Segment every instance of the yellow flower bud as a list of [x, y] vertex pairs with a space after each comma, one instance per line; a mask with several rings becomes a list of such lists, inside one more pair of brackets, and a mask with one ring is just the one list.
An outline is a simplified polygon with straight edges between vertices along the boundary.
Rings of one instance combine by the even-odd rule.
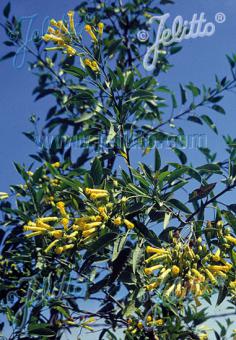
[[126, 219], [124, 219], [124, 223], [128, 229], [133, 229], [135, 225], [133, 223]]
[[144, 271], [146, 275], [151, 275], [153, 271], [158, 270], [164, 266], [162, 265], [157, 265], [147, 268], [145, 268]]
[[163, 319], [159, 319], [155, 321], [156, 325], [159, 326], [163, 326], [164, 324], [164, 323]]
[[140, 320], [137, 324], [137, 328], [142, 329], [143, 328], [143, 324]]
[[100, 36], [102, 36], [104, 27], [104, 24], [101, 22], [99, 22], [98, 25], [98, 32]]
[[58, 168], [62, 165], [61, 164], [60, 162], [54, 162], [56, 163], [51, 164], [53, 168]]
[[60, 247], [55, 248], [55, 252], [58, 256], [59, 255], [63, 252], [63, 247], [60, 246]]
[[55, 240], [49, 244], [47, 248], [45, 249], [45, 253], [47, 253], [57, 244], [59, 240], [57, 239]]
[[63, 236], [63, 231], [61, 230], [54, 230], [56, 231], [51, 231], [50, 234], [51, 235], [57, 239], [64, 237]]
[[225, 238], [227, 241], [235, 245], [236, 245], [236, 238], [231, 235], [226, 235]]
[[91, 228], [93, 229], [86, 230], [82, 232], [82, 236], [85, 237], [89, 236], [95, 232], [96, 230], [96, 228]]
[[71, 34], [76, 34], [75, 30], [74, 19], [74, 11], [70, 10], [67, 14], [69, 19], [70, 29], [70, 31], [73, 33]]
[[120, 217], [116, 217], [113, 221], [114, 224], [117, 225], [117, 226], [122, 224], [122, 218]]
[[173, 275], [176, 276], [179, 274], [180, 270], [178, 266], [174, 265], [173, 265], [171, 270]]
[[216, 284], [217, 282], [215, 278], [211, 272], [207, 269], [205, 269], [205, 271], [212, 284]]

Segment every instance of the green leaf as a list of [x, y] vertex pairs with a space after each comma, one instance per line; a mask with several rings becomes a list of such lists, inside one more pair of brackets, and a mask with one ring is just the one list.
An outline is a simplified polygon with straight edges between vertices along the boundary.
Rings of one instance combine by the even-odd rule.
[[106, 143], [109, 143], [113, 140], [117, 133], [114, 128], [114, 126], [111, 122], [110, 125], [109, 132], [107, 138]]
[[185, 104], [187, 100], [186, 96], [186, 92], [182, 85], [180, 83], [179, 87], [180, 85], [181, 96], [181, 100], [183, 106]]
[[212, 106], [212, 109], [222, 114], [225, 114], [226, 113], [223, 107], [219, 105], [216, 104]]
[[187, 157], [183, 151], [177, 148], [173, 148], [173, 150], [176, 154], [180, 160], [182, 164], [186, 164], [187, 160]]
[[119, 255], [120, 252], [123, 248], [125, 244], [129, 231], [127, 231], [127, 233], [118, 237], [114, 243], [114, 245], [112, 257], [112, 262], [116, 260]]
[[90, 173], [92, 178], [93, 178], [94, 183], [97, 185], [101, 183], [103, 175], [103, 169], [100, 160], [96, 157], [93, 162], [92, 164]]
[[4, 8], [3, 13], [3, 14], [7, 19], [9, 17], [9, 13], [10, 13], [11, 6], [10, 2], [8, 3], [7, 4]]
[[144, 252], [143, 247], [142, 248], [138, 242], [133, 252], [132, 261], [132, 265], [133, 273], [137, 272], [136, 271], [137, 266], [140, 262], [140, 261], [143, 256]]
[[203, 125], [203, 124], [200, 118], [196, 116], [188, 116], [188, 120], [198, 124]]
[[100, 251], [112, 243], [117, 237], [117, 233], [111, 232], [110, 232], [98, 238], [93, 244], [89, 246], [85, 255], [84, 258], [87, 258], [92, 255], [98, 253], [96, 252]]
[[213, 172], [211, 173], [221, 174], [222, 172], [220, 166], [217, 164], [206, 164], [204, 165], [203, 165], [199, 167], [197, 167], [197, 170], [201, 173], [199, 174], [210, 173]]
[[218, 132], [215, 124], [210, 117], [206, 115], [202, 115], [201, 117], [204, 122], [217, 134], [218, 134]]
[[89, 112], [91, 113], [85, 112], [87, 113], [82, 114], [80, 118], [79, 118], [74, 121], [75, 125], [77, 123], [83, 122], [87, 120], [88, 120], [96, 114], [93, 112]]
[[71, 67], [65, 67], [63, 70], [63, 71], [76, 77], [82, 79], [86, 76], [86, 72], [79, 68], [74, 66], [69, 66]]
[[55, 337], [55, 333], [50, 327], [52, 326], [49, 324], [44, 323], [38, 324], [34, 323], [29, 325], [29, 332], [31, 335], [46, 336], [52, 338], [50, 337]]
[[15, 56], [16, 52], [12, 52], [14, 51], [7, 53], [7, 54], [0, 58], [0, 62], [1, 61], [11, 58]]
[[225, 299], [228, 293], [228, 290], [226, 286], [224, 286], [226, 285], [222, 286], [219, 288], [219, 292], [216, 304], [216, 306], [219, 306]]
[[186, 213], [191, 213], [191, 212], [188, 208], [188, 207], [183, 204], [183, 203], [176, 199], [170, 199], [169, 201], [168, 199], [168, 204], [169, 204], [175, 208], [176, 208]]
[[161, 159], [160, 154], [157, 148], [155, 148], [155, 167], [154, 165], [155, 171], [158, 171], [160, 169], [161, 165]]
[[163, 224], [163, 228], [166, 229], [169, 224], [170, 220], [172, 216], [172, 214], [168, 212], [169, 213], [165, 213], [164, 221]]

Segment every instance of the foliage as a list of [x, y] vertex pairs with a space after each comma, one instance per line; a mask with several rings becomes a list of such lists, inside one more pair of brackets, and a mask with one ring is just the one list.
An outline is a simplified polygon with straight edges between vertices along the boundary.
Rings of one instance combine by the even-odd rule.
[[[216, 339], [223, 339], [230, 324], [230, 315], [235, 315], [236, 287], [235, 267], [236, 263], [236, 206], [234, 202], [226, 204], [220, 200], [236, 186], [236, 163], [235, 138], [224, 136], [228, 157], [227, 161], [218, 160], [214, 150], [199, 147], [206, 160], [204, 164], [192, 164], [183, 150], [187, 136], [179, 123], [184, 119], [193, 124], [205, 124], [217, 134], [218, 130], [214, 122], [215, 113], [226, 114], [221, 102], [225, 93], [236, 87], [235, 67], [236, 56], [228, 57], [233, 79], [216, 77], [214, 87], [198, 87], [192, 83], [181, 85], [178, 96], [166, 86], [158, 84], [157, 76], [171, 68], [170, 57], [182, 48], [174, 44], [164, 48], [153, 75], [143, 75], [142, 59], [149, 42], [139, 42], [136, 29], [148, 29], [146, 18], [162, 13], [163, 5], [174, 2], [162, 0], [157, 7], [152, 0], [135, 0], [124, 4], [118, 1], [110, 5], [97, 0], [96, 6], [84, 0], [74, 11], [68, 12], [68, 20], [58, 21], [52, 20], [49, 30], [43, 37], [35, 37], [34, 48], [26, 47], [33, 58], [29, 68], [38, 76], [38, 84], [33, 92], [36, 101], [50, 95], [56, 101], [46, 114], [45, 125], [39, 134], [37, 116], [31, 116], [33, 131], [23, 133], [39, 147], [39, 151], [31, 156], [35, 163], [29, 167], [15, 164], [23, 183], [11, 186], [10, 200], [5, 192], [0, 194], [3, 216], [1, 234], [1, 284], [0, 289], [1, 311], [6, 317], [2, 325], [3, 329], [11, 327], [10, 339], [61, 339], [66, 332], [71, 332], [80, 338], [82, 331], [92, 331], [97, 327], [102, 331], [94, 334], [100, 339], [118, 339], [118, 329], [123, 328], [125, 339], [207, 339], [207, 334], [201, 326], [210, 317], [207, 306], [212, 303], [213, 294], [218, 294], [217, 305], [227, 299], [230, 305], [225, 326], [219, 322], [220, 332], [215, 331]], [[3, 9], [6, 22], [3, 26], [9, 39], [3, 43], [12, 49], [2, 60], [15, 56], [17, 48], [23, 44], [20, 20], [10, 14], [10, 4]], [[165, 141], [172, 142], [171, 151], [179, 161], [164, 163], [164, 156], [156, 146]], [[138, 156], [141, 161], [135, 167], [134, 162], [139, 154], [153, 154], [153, 165], [145, 164], [145, 157]], [[80, 35], [76, 22], [83, 28]], [[91, 310], [89, 300], [94, 302]]]

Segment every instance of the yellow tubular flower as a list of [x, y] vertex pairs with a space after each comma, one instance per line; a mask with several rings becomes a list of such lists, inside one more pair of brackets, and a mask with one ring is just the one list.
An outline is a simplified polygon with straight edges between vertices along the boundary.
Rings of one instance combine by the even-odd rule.
[[146, 275], [150, 275], [154, 272], [152, 271], [158, 270], [164, 266], [162, 265], [157, 265], [147, 268], [145, 268], [144, 271]]
[[51, 27], [48, 27], [48, 33], [50, 34], [54, 34], [55, 36], [56, 32], [55, 29]]
[[92, 30], [92, 27], [89, 25], [85, 25], [85, 30], [90, 36], [94, 42], [97, 42], [98, 41], [96, 36], [95, 35]]
[[75, 55], [77, 51], [76, 52], [76, 48], [75, 50], [72, 46], [66, 45], [65, 44], [66, 52], [69, 56], [71, 56]]
[[202, 295], [202, 291], [201, 290], [200, 285], [201, 284], [197, 283], [195, 285], [195, 295], [198, 296]]
[[67, 14], [69, 19], [70, 29], [70, 31], [73, 33], [71, 34], [76, 34], [74, 22], [74, 11], [70, 10]]
[[61, 20], [57, 22], [57, 27], [64, 33], [69, 34], [69, 32], [67, 28], [64, 24], [62, 20]]
[[41, 233], [46, 232], [45, 228], [36, 227], [32, 226], [24, 226], [24, 231], [40, 231]]
[[122, 224], [122, 218], [120, 217], [116, 217], [113, 221], [114, 224], [118, 226]]
[[41, 231], [35, 231], [37, 232], [33, 232], [29, 234], [25, 235], [25, 237], [30, 238], [41, 235], [42, 234], [44, 233]]
[[225, 279], [227, 279], [227, 274], [222, 272], [223, 271], [218, 271], [216, 274], [216, 275], [221, 277]]
[[52, 34], [45, 34], [42, 38], [43, 40], [47, 42], [48, 41], [52, 41], [56, 43], [64, 43], [63, 39], [60, 37], [56, 36]]
[[101, 215], [103, 218], [103, 219], [108, 220], [107, 210], [106, 207], [100, 206], [102, 207], [98, 207], [98, 210]]
[[66, 231], [67, 229], [68, 231], [69, 219], [65, 217], [66, 218], [62, 218], [61, 223]]
[[231, 287], [229, 288], [236, 289], [236, 280], [232, 281], [231, 281], [229, 285]]
[[171, 269], [168, 269], [164, 270], [164, 272], [158, 277], [158, 281], [161, 282], [163, 282], [169, 275], [171, 271]]
[[108, 191], [104, 189], [87, 188], [85, 188], [85, 192], [88, 196], [89, 195], [93, 193], [107, 193], [108, 195]]
[[52, 231], [51, 230], [50, 235], [56, 238], [57, 239], [62, 238], [64, 233], [63, 232], [62, 230], [54, 230], [56, 231]]
[[47, 253], [60, 241], [57, 239], [55, 240], [49, 244], [49, 246], [45, 249], [45, 253]]
[[194, 276], [195, 276], [203, 282], [205, 281], [205, 279], [204, 275], [201, 274], [198, 270], [194, 269], [191, 270]]
[[93, 223], [88, 223], [83, 226], [83, 230], [88, 230], [94, 228], [100, 227], [103, 223], [101, 222], [91, 222]]
[[56, 217], [52, 217], [48, 216], [50, 217], [43, 217], [39, 219], [43, 222], [54, 222], [58, 221], [58, 218]]
[[82, 236], [86, 238], [87, 237], [94, 233], [96, 230], [96, 228], [91, 228], [93, 229], [86, 230], [82, 232]]
[[146, 289], [149, 291], [153, 290], [153, 289], [157, 288], [158, 284], [157, 280], [156, 282], [152, 283], [148, 285], [146, 285]]
[[98, 25], [98, 32], [100, 36], [102, 36], [104, 27], [104, 24], [101, 22], [99, 22]]
[[51, 25], [57, 27], [57, 21], [55, 19], [51, 19], [50, 22]]
[[124, 223], [128, 229], [133, 229], [135, 225], [133, 223], [126, 219], [124, 219]]
[[84, 223], [89, 222], [91, 221], [91, 217], [89, 216], [83, 216], [85, 217], [76, 218], [75, 220], [75, 224], [79, 225], [83, 225]]
[[163, 255], [155, 254], [144, 261], [146, 262], [144, 263], [148, 263], [155, 260], [156, 261], [161, 261], [166, 259], [167, 257], [167, 255], [165, 254]]
[[146, 251], [149, 255], [149, 253], [152, 253], [161, 254], [159, 255], [164, 254], [168, 253], [168, 251], [162, 248], [156, 248], [149, 246], [146, 247]]
[[61, 164], [60, 162], [56, 162], [50, 165], [54, 168], [58, 168], [62, 165]]
[[172, 292], [173, 292], [175, 288], [175, 284], [173, 284], [164, 292], [164, 296], [167, 297], [169, 297]]
[[213, 256], [212, 254], [212, 260], [216, 262], [220, 261], [221, 259], [220, 254], [220, 250], [219, 248]]
[[75, 231], [70, 234], [65, 236], [67, 239], [71, 239], [75, 241], [76, 241], [76, 238], [78, 234], [78, 231]]
[[205, 271], [212, 284], [216, 284], [217, 282], [215, 278], [211, 272], [207, 269], [205, 269]]
[[148, 315], [146, 320], [148, 321], [146, 322], [151, 322], [152, 320], [152, 316]]
[[143, 328], [143, 324], [140, 320], [137, 324], [137, 328], [142, 329]]
[[162, 326], [164, 323], [163, 319], [159, 319], [155, 321], [156, 325], [158, 326]]
[[[90, 67], [91, 67], [92, 64], [90, 59], [86, 58], [85, 60], [84, 58], [84, 65]], [[90, 194], [88, 193], [86, 192], [86, 194]], [[89, 188], [89, 190], [90, 190], [90, 189]]]
[[36, 226], [40, 228], [44, 228], [44, 229], [49, 231], [54, 230], [53, 227], [43, 222], [41, 218], [40, 218], [36, 220]]
[[177, 276], [179, 274], [180, 270], [178, 266], [174, 265], [173, 265], [171, 270], [173, 275]]
[[74, 247], [74, 244], [70, 244], [63, 246], [63, 251], [71, 249]]
[[232, 265], [228, 266], [230, 265], [227, 266], [225, 264], [224, 266], [220, 265], [211, 265], [207, 267], [209, 268], [208, 269], [212, 271], [218, 272], [219, 271], [227, 272], [231, 269]]
[[99, 70], [99, 67], [97, 62], [96, 61], [92, 61], [91, 64], [91, 69], [96, 72], [97, 71]]
[[56, 205], [60, 212], [62, 216], [66, 216], [65, 206], [64, 202], [60, 201], [56, 203]]
[[226, 240], [233, 244], [236, 245], [236, 238], [231, 235], [227, 235], [226, 234], [225, 239], [228, 239]]
[[182, 292], [182, 286], [181, 281], [179, 281], [176, 286], [175, 293], [176, 297], [180, 297]]
[[90, 198], [91, 200], [95, 200], [99, 199], [106, 198], [108, 197], [108, 193], [102, 192], [100, 193], [92, 193], [90, 196]]
[[58, 247], [56, 249], [55, 247], [55, 252], [58, 256], [59, 255], [63, 252], [63, 247]]

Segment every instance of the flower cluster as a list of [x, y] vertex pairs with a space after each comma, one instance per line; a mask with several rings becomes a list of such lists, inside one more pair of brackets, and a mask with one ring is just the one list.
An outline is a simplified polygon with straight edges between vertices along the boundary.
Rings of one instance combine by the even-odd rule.
[[62, 20], [57, 21], [53, 19], [49, 20], [51, 25], [48, 29], [48, 33], [43, 36], [42, 39], [47, 42], [51, 41], [57, 45], [56, 49], [62, 49], [70, 56], [72, 56], [76, 54], [76, 49], [71, 46], [73, 40], [73, 36], [77, 35], [76, 34], [74, 22], [74, 12], [70, 10], [67, 14], [69, 19], [69, 28], [67, 28], [67, 27]]
[[208, 251], [206, 244], [203, 244], [201, 239], [199, 239], [196, 245], [183, 244], [179, 239], [174, 239], [173, 245], [166, 248], [158, 248], [147, 246], [146, 251], [150, 256], [145, 260], [147, 267], [143, 270], [147, 276], [154, 274], [152, 273], [157, 271], [157, 275], [153, 279], [146, 287], [146, 289], [151, 291], [158, 287], [163, 287], [164, 291], [164, 296], [168, 297], [172, 294], [179, 298], [183, 298], [190, 293], [196, 298], [204, 293], [210, 287], [209, 282], [213, 285], [217, 285], [219, 280], [224, 280], [228, 278], [227, 273], [232, 269], [232, 264], [226, 261], [219, 248], [214, 254]]
[[[131, 334], [132, 335], [141, 336], [145, 329], [148, 329], [153, 328], [151, 329], [157, 328], [159, 332], [164, 324], [164, 320], [162, 318], [156, 319], [155, 317], [154, 319], [152, 315], [148, 315], [146, 318], [145, 322], [132, 318], [128, 319], [127, 323], [128, 323], [127, 331], [126, 332]], [[158, 339], [157, 336], [156, 339]]]
[[[26, 234], [27, 239], [37, 236], [47, 236], [47, 240], [51, 241], [44, 250], [46, 254], [53, 249], [56, 254], [60, 254], [70, 249], [77, 247], [81, 248], [86, 244], [97, 236], [105, 227], [107, 221], [111, 221], [114, 226], [119, 225], [125, 225], [128, 229], [132, 229], [135, 225], [127, 219], [119, 217], [112, 218], [112, 210], [113, 204], [109, 200], [109, 193], [106, 189], [85, 188], [84, 192], [89, 201], [85, 201], [86, 211], [77, 217], [71, 217], [67, 211], [63, 201], [59, 201], [55, 205], [60, 216], [51, 216], [38, 218], [34, 221], [29, 221], [24, 227], [24, 232], [31, 232]], [[92, 204], [88, 204], [90, 200]]]
[[94, 27], [93, 27], [90, 25], [89, 24], [85, 25], [85, 30], [90, 36], [93, 41], [93, 42], [97, 43], [98, 41], [98, 39], [95, 33], [98, 32], [99, 37], [101, 37], [103, 33], [104, 25], [101, 21], [99, 24], [98, 22], [98, 26], [97, 29]]

